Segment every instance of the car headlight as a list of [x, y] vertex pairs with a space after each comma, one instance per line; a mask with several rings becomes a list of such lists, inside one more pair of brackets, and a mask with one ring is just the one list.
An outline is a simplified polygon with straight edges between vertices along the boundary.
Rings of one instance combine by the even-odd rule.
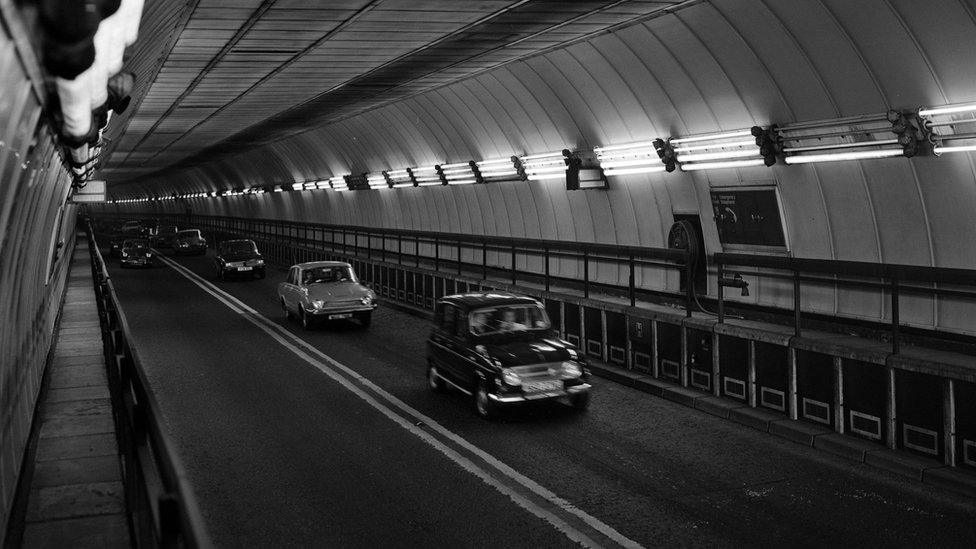
[[147, 253], [146, 256], [147, 260], [149, 258], [152, 258], [152, 254], [151, 253]]
[[508, 385], [513, 386], [517, 386], [521, 385], [521, 380], [520, 376], [509, 368], [504, 368], [501, 373], [503, 382]]
[[246, 261], [246, 265], [251, 266], [263, 266], [265, 262], [261, 259], [252, 259]]
[[123, 251], [121, 255], [124, 258], [128, 257], [128, 253]]
[[314, 309], [320, 309], [325, 306], [325, 302], [322, 300], [313, 300], [311, 303]]
[[188, 243], [186, 242], [181, 242], [177, 244], [179, 245], [177, 246], [182, 247], [188, 247]]
[[564, 376], [571, 378], [576, 378], [581, 376], [583, 372], [581, 366], [575, 362], [567, 361], [562, 363], [562, 371]]
[[362, 304], [367, 306], [372, 304], [373, 300], [373, 296], [369, 295], [365, 295], [367, 296], [362, 297], [361, 302]]

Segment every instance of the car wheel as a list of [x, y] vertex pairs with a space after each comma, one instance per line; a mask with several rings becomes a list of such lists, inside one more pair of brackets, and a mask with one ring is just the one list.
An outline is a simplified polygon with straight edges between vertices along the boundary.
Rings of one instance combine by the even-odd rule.
[[299, 313], [301, 325], [304, 330], [313, 330], [313, 322], [312, 320], [302, 307], [299, 307]]
[[497, 415], [497, 406], [489, 397], [487, 388], [483, 383], [479, 385], [474, 397], [476, 411], [481, 418], [488, 420], [494, 419]]
[[368, 328], [371, 323], [371, 312], [367, 313], [360, 314], [358, 318], [360, 323], [363, 328]]
[[288, 308], [284, 299], [282, 298], [281, 297], [280, 302], [281, 306], [285, 316], [286, 321], [287, 320], [291, 320], [293, 316], [291, 312]]
[[588, 408], [590, 401], [590, 395], [589, 391], [584, 393], [581, 393], [570, 396], [569, 402], [573, 409], [580, 412], [584, 411]]
[[429, 388], [434, 392], [440, 393], [445, 391], [445, 385], [439, 374], [435, 365], [428, 359], [427, 378]]

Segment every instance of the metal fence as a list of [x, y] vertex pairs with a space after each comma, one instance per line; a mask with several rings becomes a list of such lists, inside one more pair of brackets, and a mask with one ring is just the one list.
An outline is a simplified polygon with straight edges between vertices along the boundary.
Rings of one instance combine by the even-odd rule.
[[[724, 321], [725, 307], [724, 286], [741, 286], [741, 277], [729, 277], [729, 267], [750, 267], [758, 269], [747, 274], [762, 278], [786, 280], [792, 282], [794, 335], [801, 336], [803, 321], [801, 298], [804, 286], [832, 286], [844, 288], [878, 290], [889, 299], [890, 314], [888, 329], [893, 353], [899, 353], [902, 336], [902, 325], [899, 310], [900, 299], [903, 294], [922, 294], [932, 298], [947, 297], [965, 300], [976, 301], [976, 271], [972, 270], [832, 260], [824, 260], [722, 253], [717, 253], [712, 257], [718, 271], [718, 322]], [[962, 289], [939, 287], [939, 285], [963, 286]]]
[[94, 231], [89, 221], [85, 226], [88, 232], [92, 271], [101, 326], [111, 394], [120, 449], [123, 459], [123, 479], [134, 544], [139, 547], [175, 547], [208, 548], [212, 546], [181, 462], [174, 452], [172, 443], [163, 428], [160, 410], [134, 347], [130, 345], [130, 330], [124, 314], [119, 307], [117, 296], [96, 242]]

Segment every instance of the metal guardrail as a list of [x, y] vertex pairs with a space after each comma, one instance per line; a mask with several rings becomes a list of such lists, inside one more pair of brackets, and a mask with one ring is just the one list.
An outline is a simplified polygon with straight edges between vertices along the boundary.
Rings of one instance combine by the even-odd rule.
[[[976, 270], [959, 269], [834, 260], [825, 260], [723, 253], [715, 253], [712, 259], [718, 270], [718, 321], [723, 322], [725, 308], [724, 287], [731, 284], [722, 284], [729, 266], [761, 268], [765, 270], [745, 274], [762, 278], [788, 280], [792, 282], [794, 325], [794, 334], [799, 338], [802, 330], [801, 298], [803, 285], [829, 285], [851, 288], [863, 288], [877, 290], [888, 295], [891, 314], [888, 323], [893, 354], [900, 351], [901, 325], [899, 310], [900, 296], [904, 293], [911, 293], [976, 300]], [[973, 289], [957, 289], [939, 288], [938, 284], [966, 286]], [[917, 284], [932, 285], [928, 287]]]
[[130, 330], [97, 245], [93, 228], [89, 221], [85, 226], [88, 236], [91, 264], [102, 334], [117, 433], [123, 461], [123, 480], [134, 545], [138, 547], [182, 547], [208, 549], [212, 546], [183, 466], [173, 449], [174, 445], [164, 431], [160, 410], [136, 351], [130, 344]]
[[[639, 293], [672, 295], [683, 302], [687, 317], [695, 309], [692, 266], [684, 250], [538, 239], [469, 235], [438, 232], [346, 226], [256, 218], [251, 219], [193, 214], [191, 225], [211, 234], [233, 235], [250, 238], [274, 246], [287, 246], [315, 250], [330, 251], [341, 255], [418, 267], [423, 263], [431, 264], [435, 270], [450, 269], [460, 275], [463, 271], [480, 273], [482, 279], [487, 279], [490, 272], [517, 285], [518, 281], [540, 281], [548, 292], [555, 283], [571, 286], [580, 286], [584, 297], [589, 297], [591, 289], [597, 288], [612, 293], [620, 290], [622, 286], [596, 282], [591, 275], [591, 266], [600, 263], [626, 267], [629, 274], [626, 295], [634, 307]], [[648, 291], [635, 286], [636, 270], [649, 267], [684, 272], [686, 282], [683, 294]], [[554, 275], [551, 271], [551, 261], [560, 259], [578, 261], [582, 267], [582, 276], [578, 278]], [[517, 268], [519, 259], [537, 258], [542, 260], [542, 268], [537, 272]], [[158, 219], [180, 225], [180, 221], [188, 221], [185, 215], [156, 215]], [[489, 261], [489, 253], [508, 257], [505, 263]], [[466, 255], [481, 261], [463, 261]], [[454, 259], [446, 257], [446, 251], [454, 255]]]

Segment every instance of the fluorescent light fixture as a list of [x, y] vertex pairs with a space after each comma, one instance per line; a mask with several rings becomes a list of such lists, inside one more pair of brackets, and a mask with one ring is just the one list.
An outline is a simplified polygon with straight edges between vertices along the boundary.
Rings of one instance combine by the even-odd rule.
[[665, 165], [647, 165], [645, 166], [626, 168], [604, 168], [604, 175], [608, 176], [623, 175], [638, 174], [660, 172], [665, 171]]
[[348, 184], [346, 183], [345, 176], [341, 175], [332, 177], [328, 180], [330, 185], [333, 190], [340, 191], [344, 191], [348, 190]]
[[976, 145], [968, 145], [964, 146], [937, 146], [933, 148], [934, 154], [939, 155], [943, 153], [962, 152], [972, 152], [976, 151]]
[[812, 151], [817, 151], [854, 148], [863, 147], [899, 144], [897, 139], [885, 139], [887, 140], [868, 141], [853, 143], [848, 143], [825, 145], [818, 145], [803, 147], [787, 147], [783, 148], [783, 152], [788, 153], [794, 153]]
[[733, 150], [720, 152], [710, 153], [677, 154], [677, 158], [678, 162], [685, 162], [708, 161], [737, 158], [743, 158], [759, 154], [753, 141], [751, 144], [755, 150]]
[[659, 161], [648, 159], [623, 160], [601, 161], [599, 166], [605, 169], [628, 168], [635, 167], [660, 165], [663, 170], [663, 164]]
[[711, 149], [721, 147], [730, 147], [755, 146], [755, 139], [750, 139], [748, 140], [744, 140], [724, 142], [720, 144], [694, 145], [681, 147], [675, 147], [674, 150], [677, 153], [691, 152], [701, 150]]
[[646, 142], [641, 142], [617, 145], [598, 147], [594, 147], [594, 152], [599, 156], [603, 156], [614, 152], [647, 149], [654, 150], [654, 146], [652, 141], [648, 141]]
[[544, 153], [532, 155], [521, 156], [520, 160], [524, 162], [528, 161], [548, 159], [559, 159], [560, 161], [564, 158], [561, 151], [557, 152]]
[[472, 184], [476, 183], [476, 180], [472, 178], [465, 178], [467, 179], [462, 179], [452, 180], [448, 183], [451, 185], [463, 185]]
[[388, 188], [388, 184], [385, 177], [382, 173], [371, 173], [367, 175], [367, 184], [370, 189], [379, 189]]
[[669, 141], [674, 145], [706, 141], [730, 139], [745, 137], [752, 137], [751, 129], [745, 129], [731, 132], [682, 138], [674, 138]]
[[760, 159], [740, 160], [736, 160], [721, 162], [709, 162], [685, 164], [680, 164], [681, 170], [685, 171], [689, 171], [713, 169], [718, 169], [735, 168], [757, 166], [764, 166], [764, 159]]
[[886, 149], [867, 151], [855, 151], [840, 153], [827, 154], [797, 155], [787, 156], [784, 161], [788, 164], [796, 164], [853, 160], [884, 158], [893, 157], [904, 156], [904, 151], [901, 147], [897, 149]]
[[927, 109], [922, 109], [917, 113], [921, 116], [931, 116], [962, 113], [965, 112], [976, 112], [976, 103], [969, 104], [953, 106], [949, 106]]

